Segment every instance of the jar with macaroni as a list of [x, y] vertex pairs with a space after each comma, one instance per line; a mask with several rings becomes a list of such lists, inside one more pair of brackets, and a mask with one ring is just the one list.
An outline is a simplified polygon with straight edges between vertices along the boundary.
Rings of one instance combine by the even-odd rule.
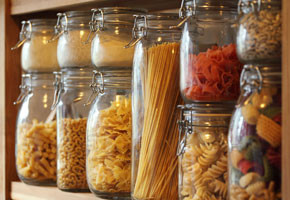
[[179, 200], [193, 200], [198, 199], [211, 200], [216, 199], [227, 200], [228, 173], [227, 168], [228, 158], [227, 154], [228, 148], [228, 142], [227, 137], [229, 124], [234, 105], [224, 104], [190, 104], [183, 106], [179, 106], [181, 113], [179, 123], [179, 144], [177, 150], [177, 154], [179, 157]]
[[127, 68], [132, 69], [132, 66], [134, 50], [133, 48], [123, 48], [131, 41], [131, 36], [132, 30], [134, 23], [134, 17], [133, 15], [146, 13], [146, 10], [134, 8], [122, 7], [104, 7], [106, 8], [92, 9], [92, 13], [91, 30], [95, 33], [92, 42], [91, 54], [92, 60], [93, 65], [99, 70], [118, 70]]
[[89, 86], [91, 81], [92, 68], [77, 68], [74, 67], [70, 68], [62, 68], [60, 73], [55, 73], [55, 101], [52, 108], [56, 108], [57, 116], [57, 164], [57, 187], [61, 190], [71, 192], [85, 192], [89, 191], [88, 188], [86, 176], [86, 131], [87, 119], [90, 107], [84, 105], [89, 97], [91, 91]]
[[56, 134], [56, 115], [55, 110], [51, 110], [51, 106], [53, 102], [54, 90], [53, 84], [54, 78], [53, 73], [28, 73], [22, 75], [21, 93], [18, 98], [14, 103], [19, 105], [16, 128], [16, 168], [19, 179], [23, 182], [30, 185], [55, 185], [56, 181], [56, 160], [57, 162], [56, 153], [57, 149]]
[[87, 178], [90, 190], [98, 197], [106, 199], [131, 199], [130, 195], [131, 187], [131, 148], [132, 128], [131, 105], [131, 70], [112, 71], [94, 71], [94, 90], [97, 91], [98, 95], [93, 104], [88, 118], [87, 127], [87, 155], [86, 159], [87, 165]]
[[228, 188], [229, 194], [229, 198], [232, 200], [271, 199], [278, 200], [282, 199], [281, 192], [281, 178], [282, 174], [281, 163], [281, 145], [282, 141], [281, 134], [282, 119], [281, 104], [281, 65], [262, 66], [246, 65], [242, 73], [241, 82], [242, 93], [241, 94], [232, 118], [229, 133], [229, 184]]
[[19, 49], [18, 48], [22, 47], [21, 56], [21, 63], [22, 69], [26, 72], [51, 72], [59, 70], [59, 66], [57, 60], [57, 43], [49, 43], [48, 41], [54, 34], [54, 26], [57, 20], [49, 19], [30, 19], [32, 20], [22, 21], [22, 28], [19, 36], [19, 40], [17, 44], [11, 50]]
[[91, 16], [90, 11], [70, 11], [63, 13], [57, 13], [58, 19], [57, 23], [55, 27], [55, 34], [48, 42], [57, 44], [57, 59], [60, 67], [63, 68], [82, 67], [86, 67], [91, 66], [91, 57], [90, 53], [91, 47], [91, 43], [86, 41], [87, 38], [90, 32], [90, 28], [89, 24]]

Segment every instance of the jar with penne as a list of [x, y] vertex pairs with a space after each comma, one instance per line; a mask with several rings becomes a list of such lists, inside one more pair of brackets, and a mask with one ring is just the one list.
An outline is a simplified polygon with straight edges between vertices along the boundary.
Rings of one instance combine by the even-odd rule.
[[132, 135], [131, 102], [131, 70], [117, 70], [112, 71], [94, 71], [94, 81], [91, 85], [95, 85], [95, 91], [98, 91], [98, 95], [93, 104], [88, 118], [87, 129], [87, 178], [90, 190], [98, 197], [106, 199], [131, 199], [130, 195], [131, 187], [131, 139]]
[[238, 0], [183, 0], [180, 14], [183, 19], [183, 27], [183, 31], [181, 41], [181, 45], [180, 60], [181, 58], [180, 85], [181, 93], [186, 103], [209, 102], [235, 102], [239, 95], [239, 79], [242, 65], [239, 61], [236, 53], [235, 34], [235, 25], [237, 18], [237, 8]]
[[243, 71], [241, 80], [242, 92], [233, 115], [230, 128], [229, 135], [229, 196], [231, 200], [269, 199], [277, 200], [282, 199], [281, 194], [281, 129], [282, 122], [281, 115], [281, 67], [276, 65], [268, 66], [260, 66], [246, 65]]
[[216, 105], [212, 104], [190, 104], [192, 105], [180, 106], [181, 112], [181, 118], [179, 122], [180, 129], [179, 136], [179, 144], [177, 150], [177, 154], [179, 157], [179, 200], [193, 200], [198, 199], [209, 200], [218, 199], [227, 200], [228, 178], [227, 166], [228, 160], [227, 152], [228, 150], [227, 133], [232, 111], [235, 106], [222, 104]]
[[53, 107], [56, 108], [57, 114], [57, 164], [57, 186], [60, 190], [72, 192], [88, 192], [88, 187], [86, 177], [86, 129], [87, 119], [90, 108], [89, 106], [84, 106], [91, 92], [90, 87], [92, 68], [78, 68], [75, 67], [62, 69], [60, 73], [56, 73], [55, 88], [55, 101]]
[[53, 84], [54, 77], [53, 73], [29, 73], [22, 75], [21, 93], [14, 104], [20, 104], [19, 108], [16, 129], [16, 165], [17, 173], [21, 181], [27, 184], [34, 185], [55, 185], [56, 181], [56, 115], [55, 110], [50, 109], [53, 102], [54, 89]]
[[136, 21], [133, 33], [133, 40], [128, 46], [135, 45], [135, 50], [133, 64], [132, 125], [133, 123], [132, 144], [132, 187], [131, 192], [133, 199], [142, 200], [150, 199], [154, 200], [167, 199], [178, 199], [178, 163], [176, 155], [176, 149], [178, 141], [177, 106], [182, 100], [179, 94], [179, 50], [180, 30], [171, 30], [169, 27], [178, 23], [178, 15], [165, 13], [167, 14], [143, 15], [136, 16]]

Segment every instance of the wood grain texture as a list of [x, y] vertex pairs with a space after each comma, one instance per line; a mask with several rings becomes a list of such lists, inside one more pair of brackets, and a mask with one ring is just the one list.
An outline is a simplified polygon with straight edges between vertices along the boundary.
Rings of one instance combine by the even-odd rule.
[[12, 186], [11, 197], [14, 200], [66, 200], [78, 200], [82, 199], [89, 200], [103, 200], [101, 199], [96, 197], [91, 193], [75, 193], [63, 192], [58, 189], [55, 187], [42, 187], [32, 186], [26, 185], [20, 182], [12, 182]]
[[283, 0], [283, 9], [282, 13], [283, 19], [283, 27], [282, 50], [282, 94], [283, 92], [282, 101], [282, 114], [283, 120], [282, 125], [283, 123], [282, 130], [282, 196], [282, 200], [290, 200], [290, 191], [289, 187], [290, 183], [290, 133], [290, 125], [289, 121], [290, 117], [290, 12], [289, 14], [290, 6], [290, 0]]
[[20, 19], [14, 18], [10, 15], [10, 0], [5, 0], [5, 33], [5, 37], [4, 39], [5, 43], [5, 48], [0, 50], [4, 52], [5, 60], [5, 65], [0, 67], [5, 67], [4, 76], [5, 74], [5, 92], [4, 96], [5, 100], [4, 104], [5, 112], [5, 138], [4, 140], [6, 145], [4, 149], [5, 155], [5, 161], [4, 166], [0, 166], [5, 169], [5, 199], [10, 199], [11, 182], [17, 180], [18, 180], [15, 167], [15, 127], [16, 123], [17, 107], [13, 105], [13, 102], [17, 97], [19, 93], [19, 87], [21, 74], [20, 61], [20, 50], [14, 51], [10, 50], [13, 45], [15, 45], [18, 40], [19, 36], [19, 31]]
[[176, 8], [180, 8], [180, 0], [123, 0], [11, 0], [11, 11], [12, 15], [15, 15], [31, 13], [50, 10], [60, 10], [58, 11], [67, 10], [87, 10], [96, 7], [119, 6], [139, 7], [148, 9], [154, 11], [158, 10], [162, 10]]
[[5, 68], [5, 51], [4, 53], [5, 45], [5, 15], [5, 0], [0, 0], [0, 200], [4, 200], [5, 194], [5, 168], [3, 167], [5, 162], [5, 74], [4, 76]]

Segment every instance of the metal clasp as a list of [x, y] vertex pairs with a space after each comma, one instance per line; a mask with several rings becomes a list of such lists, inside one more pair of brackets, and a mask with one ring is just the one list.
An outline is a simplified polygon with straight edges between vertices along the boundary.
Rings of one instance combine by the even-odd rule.
[[[87, 106], [91, 104], [99, 94], [103, 94], [104, 92], [104, 80], [103, 73], [96, 70], [94, 70], [93, 73], [92, 81], [90, 85], [92, 92], [87, 101], [84, 105], [85, 106]], [[99, 79], [101, 79], [101, 83], [98, 82]]]
[[[58, 16], [57, 23], [54, 27], [55, 33], [52, 37], [52, 38], [48, 40], [49, 43], [54, 41], [58, 39], [62, 34], [67, 33], [68, 29], [68, 19], [66, 14], [64, 13], [57, 13], [57, 18]], [[63, 16], [65, 20], [65, 24], [63, 24], [61, 23]]]
[[[21, 92], [16, 101], [13, 102], [14, 105], [20, 104], [24, 99], [25, 97], [29, 95], [32, 91], [31, 85], [32, 79], [30, 74], [22, 74], [22, 76], [21, 85], [19, 87]], [[29, 87], [26, 83], [26, 81], [29, 77], [30, 81], [30, 85], [29, 83], [30, 86]]]
[[[92, 13], [92, 17], [90, 22], [89, 23], [90, 28], [90, 32], [85, 42], [83, 43], [86, 44], [87, 44], [91, 42], [93, 37], [90, 36], [94, 35], [100, 30], [98, 25], [97, 22], [96, 16], [98, 11], [100, 10], [98, 9], [91, 9]], [[95, 34], [92, 34], [93, 33]]]
[[[241, 14], [242, 12], [241, 7], [246, 6], [250, 6], [252, 8], [252, 12], [259, 12], [261, 9], [262, 2], [261, 0], [257, 0], [257, 3], [253, 1], [247, 1], [245, 4], [244, 0], [239, 0], [238, 5], [238, 14]], [[257, 10], [255, 4], [259, 5], [257, 6]]]
[[[31, 39], [32, 29], [32, 25], [30, 21], [23, 21], [21, 22], [22, 26], [19, 36], [19, 41], [16, 43], [17, 44], [10, 49], [13, 50], [17, 49], [23, 45], [26, 41]], [[27, 30], [27, 25], [29, 28], [28, 32]]]
[[61, 94], [63, 91], [63, 84], [61, 80], [61, 74], [63, 73], [59, 72], [53, 72], [55, 76], [55, 80], [53, 84], [54, 86], [55, 91], [54, 92], [54, 98], [51, 108], [51, 110], [55, 110], [60, 101]]
[[[132, 37], [131, 41], [123, 48], [129, 48], [134, 46], [141, 40], [147, 36], [147, 32], [148, 26], [147, 19], [146, 15], [134, 15], [134, 25], [132, 31]], [[142, 19], [144, 20], [144, 26], [140, 27], [140, 30], [139, 29], [137, 24], [139, 20], [143, 20]], [[137, 33], [138, 31], [141, 31], [141, 36], [139, 37], [138, 38]]]
[[[178, 25], [174, 26], [170, 26], [169, 29], [176, 29], [181, 27], [187, 20], [193, 16], [197, 15], [196, 14], [196, 0], [192, 0], [193, 4], [193, 7], [191, 6], [186, 7], [185, 4], [185, 0], [182, 0], [180, 9], [179, 10], [179, 18], [182, 19], [183, 19]], [[189, 10], [190, 12], [190, 13], [187, 17], [185, 13]]]

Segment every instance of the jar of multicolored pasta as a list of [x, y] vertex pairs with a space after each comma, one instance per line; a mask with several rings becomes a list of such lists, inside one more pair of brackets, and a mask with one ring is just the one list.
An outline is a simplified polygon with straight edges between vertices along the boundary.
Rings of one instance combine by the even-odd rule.
[[21, 181], [27, 184], [34, 185], [55, 185], [56, 181], [56, 116], [55, 112], [50, 109], [53, 102], [54, 89], [53, 84], [54, 77], [53, 73], [29, 73], [22, 75], [21, 93], [15, 103], [20, 105], [18, 113], [16, 129], [16, 165], [17, 173]]
[[179, 145], [177, 149], [177, 153], [179, 157], [179, 200], [193, 200], [197, 199], [208, 200], [220, 199], [225, 200], [227, 199], [227, 187], [228, 183], [227, 162], [227, 156], [228, 144], [227, 140], [228, 128], [232, 112], [234, 108], [234, 104], [190, 104], [183, 106], [178, 106], [181, 110], [181, 118], [179, 122]]
[[77, 192], [81, 192], [88, 191], [88, 187], [86, 177], [86, 129], [87, 119], [90, 108], [89, 106], [84, 106], [91, 93], [90, 85], [93, 68], [72, 68], [65, 68], [61, 70], [61, 73], [56, 73], [55, 88], [55, 101], [53, 107], [56, 107], [57, 115], [57, 153], [58, 157], [57, 159], [58, 163], [57, 168], [57, 184], [58, 188], [64, 191]]
[[131, 137], [132, 133], [131, 106], [131, 70], [125, 71], [94, 71], [93, 88], [98, 94], [98, 95], [93, 104], [88, 118], [87, 127], [87, 178], [90, 190], [98, 197], [108, 199], [130, 199], [131, 179]]
[[132, 187], [131, 191], [133, 199], [142, 200], [148, 199], [155, 200], [175, 200], [178, 196], [178, 163], [176, 155], [176, 151], [178, 140], [178, 127], [177, 123], [178, 115], [176, 111], [177, 105], [181, 104], [182, 100], [179, 93], [179, 50], [180, 30], [171, 30], [169, 27], [178, 23], [178, 14], [167, 14], [144, 15], [136, 16], [136, 20], [135, 27], [133, 31], [133, 38], [132, 42], [129, 46], [135, 44], [135, 50], [133, 63], [132, 106], [132, 120], [133, 127], [132, 148]]
[[242, 92], [232, 119], [229, 134], [229, 192], [231, 200], [266, 199], [270, 199], [277, 200], [281, 199], [281, 108], [281, 70], [280, 66], [258, 66], [246, 65], [243, 71], [243, 75], [241, 80]]
[[183, 98], [186, 103], [209, 102], [235, 102], [239, 96], [239, 81], [242, 65], [239, 61], [236, 53], [235, 34], [235, 25], [237, 18], [237, 8], [238, 0], [183, 0], [180, 15], [184, 23], [181, 41], [180, 56], [181, 61], [180, 82], [180, 87]]

